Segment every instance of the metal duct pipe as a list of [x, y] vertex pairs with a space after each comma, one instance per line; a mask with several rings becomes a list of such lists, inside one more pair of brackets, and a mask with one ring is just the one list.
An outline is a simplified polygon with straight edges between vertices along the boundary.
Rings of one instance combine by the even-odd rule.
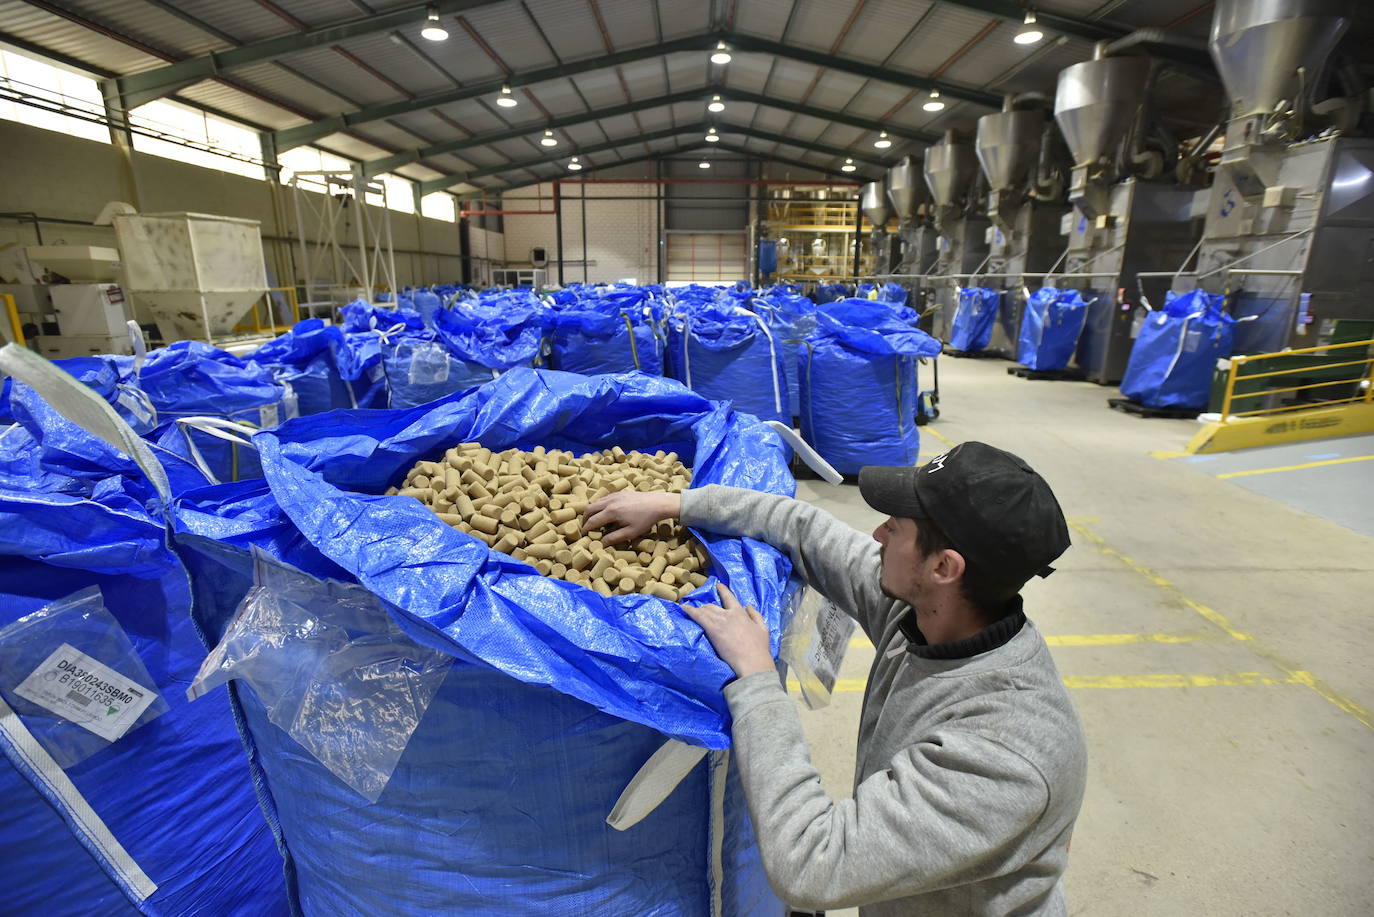
[[1160, 28], [1141, 28], [1105, 45], [1104, 56], [1116, 55], [1139, 47], [1154, 45], [1204, 52], [1208, 51], [1207, 42], [1171, 34]]

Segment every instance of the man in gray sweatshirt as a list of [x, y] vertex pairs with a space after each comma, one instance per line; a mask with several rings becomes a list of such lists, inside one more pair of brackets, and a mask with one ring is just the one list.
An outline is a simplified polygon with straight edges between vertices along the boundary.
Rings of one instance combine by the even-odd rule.
[[890, 515], [868, 538], [818, 508], [790, 498], [712, 485], [676, 494], [615, 493], [587, 508], [587, 525], [608, 527], [607, 544], [639, 537], [661, 519], [679, 517], [687, 526], [758, 539], [787, 551], [802, 578], [859, 622], [877, 650], [864, 696], [853, 798], [830, 799], [810, 761], [798, 715], [777, 675], [763, 618], [721, 586], [721, 604], [686, 609], [738, 677], [724, 689], [733, 719], [733, 747], [767, 875], [780, 897], [794, 906], [815, 909], [859, 906], [862, 915], [1063, 915], [1066, 911], [1061, 879], [1087, 776], [1084, 732], [1042, 636], [1023, 613], [1019, 590], [1034, 575], [1045, 575], [1070, 542], [1062, 511], [1045, 481], [1015, 455], [971, 441], [920, 467], [867, 467], [860, 472], [859, 490], [871, 507]]

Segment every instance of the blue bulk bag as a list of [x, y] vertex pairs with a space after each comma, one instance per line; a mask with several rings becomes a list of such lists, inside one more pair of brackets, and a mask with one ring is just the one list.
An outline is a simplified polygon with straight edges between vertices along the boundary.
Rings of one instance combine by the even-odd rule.
[[991, 288], [970, 287], [959, 289], [957, 308], [951, 325], [949, 345], [952, 349], [967, 353], [977, 353], [987, 348], [991, 338], [999, 307], [1000, 291]]
[[426, 326], [432, 326], [434, 315], [442, 308], [442, 302], [437, 295], [427, 290], [420, 289], [411, 292], [410, 297], [416, 311]]
[[[165, 523], [134, 503], [34, 491], [29, 482], [0, 472], [0, 707], [0, 789], [6, 796], [0, 811], [0, 880], [5, 881], [6, 913], [38, 915], [58, 903], [65, 914], [219, 917], [246, 914], [289, 915], [282, 859], [260, 809], [226, 695], [222, 690], [192, 709], [184, 694], [206, 651], [190, 617], [190, 587], [185, 570], [167, 544]], [[34, 681], [60, 685], [60, 677], [32, 679], [56, 659], [115, 674], [103, 677], [120, 691], [79, 704], [27, 687]], [[119, 459], [104, 480], [87, 479], [89, 493], [121, 495], [154, 487], [127, 456], [82, 431], [64, 430], [64, 437], [86, 436], [88, 456], [110, 453]], [[118, 727], [75, 725], [92, 702], [114, 702]], [[132, 685], [152, 702], [126, 717], [119, 708], [132, 701]]]
[[[382, 786], [352, 782], [356, 761], [325, 764], [273, 720], [277, 708], [254, 687], [239, 690], [251, 761], [261, 775], [305, 915], [474, 913], [708, 916], [714, 889], [728, 917], [783, 914], [762, 871], [737, 779], [723, 754], [708, 755], [642, 823], [617, 833], [605, 821], [622, 790], [668, 735], [715, 750], [728, 744], [728, 711], [720, 691], [732, 675], [676, 604], [645, 595], [612, 598], [538, 573], [449, 526], [409, 497], [381, 495], [418, 460], [440, 458], [456, 442], [477, 440], [494, 450], [541, 445], [580, 453], [610, 447], [676, 451], [694, 471], [694, 485], [725, 483], [791, 495], [794, 490], [781, 440], [758, 420], [702, 398], [674, 382], [637, 373], [594, 377], [519, 368], [476, 390], [412, 410], [310, 416], [256, 435], [274, 507], [249, 483], [196, 492], [177, 501], [179, 536], [198, 585], [196, 610], [215, 639], [231, 634], [236, 608], [267, 602], [267, 583], [281, 607], [341, 634], [365, 635], [371, 657], [405, 661], [387, 671], [413, 673], [417, 695], [431, 698], [412, 722]], [[714, 559], [713, 571], [779, 630], [791, 569], [785, 555], [759, 542], [695, 532]], [[297, 567], [302, 552], [285, 530], [295, 528], [312, 554], [346, 570], [343, 583], [250, 561], [248, 546]], [[436, 652], [446, 659], [438, 687], [428, 681]], [[235, 544], [221, 542], [232, 523]], [[714, 578], [693, 597], [707, 597]], [[717, 857], [728, 872], [712, 874]]]
[[[138, 432], [146, 432], [156, 425], [155, 410], [147, 398], [138, 387], [135, 357], [117, 355], [82, 356], [52, 361], [56, 365], [96, 392], [105, 400]], [[16, 422], [17, 418], [10, 404], [13, 380], [7, 377], [0, 383], [0, 426]]]
[[411, 311], [395, 311], [379, 306], [371, 305], [360, 298], [343, 306], [341, 310], [343, 332], [357, 332], [373, 330], [386, 330], [397, 324], [401, 324], [412, 330], [420, 330], [424, 328], [424, 321], [418, 313]]
[[555, 369], [589, 375], [634, 371], [660, 375], [663, 370], [660, 340], [644, 314], [642, 305], [623, 306], [620, 301], [608, 297], [604, 300], [588, 299], [550, 313], [548, 319], [551, 364]]
[[437, 313], [433, 332], [387, 334], [382, 341], [382, 363], [387, 385], [390, 408], [414, 407], [490, 381], [514, 366], [532, 366], [539, 357], [542, 344], [542, 313], [522, 297], [514, 306], [509, 299], [498, 305], [486, 304], [467, 305]]
[[914, 465], [919, 452], [919, 433], [915, 420], [918, 403], [917, 359], [938, 356], [941, 350], [939, 341], [908, 324], [899, 310], [878, 301], [848, 299], [819, 307], [816, 328], [801, 358], [801, 426], [803, 438], [840, 473], [854, 476], [863, 465]]
[[737, 409], [752, 414], [761, 419], [790, 423], [786, 378], [781, 349], [761, 317], [733, 304], [712, 303], [682, 310], [669, 318], [668, 349], [672, 374], [693, 390], [712, 400], [731, 401]]
[[344, 335], [339, 327], [325, 324], [320, 318], [309, 318], [298, 323], [286, 333], [256, 349], [245, 357], [248, 362], [268, 367], [278, 381], [288, 385], [295, 396], [298, 413], [302, 415], [355, 406], [354, 398], [340, 366], [349, 360]]
[[887, 281], [879, 289], [877, 300], [901, 306], [906, 306], [909, 299], [909, 290], [898, 284]]
[[350, 396], [355, 408], [385, 408], [387, 401], [387, 390], [381, 350], [383, 332], [375, 331], [344, 332], [345, 348], [340, 361], [340, 371], [350, 388]]
[[1018, 337], [1017, 361], [1028, 369], [1039, 371], [1055, 371], [1065, 369], [1073, 356], [1087, 317], [1088, 305], [1077, 290], [1043, 287], [1030, 295], [1027, 300]]
[[149, 354], [138, 381], [158, 412], [159, 427], [148, 436], [151, 440], [185, 458], [194, 459], [214, 481], [234, 480], [261, 475], [255, 452], [176, 422], [180, 418], [205, 416], [243, 422], [267, 428], [297, 414], [296, 399], [290, 386], [277, 381], [269, 368], [244, 361], [227, 352], [198, 341], [180, 341]]
[[803, 341], [814, 331], [816, 324], [816, 306], [807, 298], [779, 290], [755, 299], [756, 310], [767, 319], [775, 341], [783, 352], [783, 366], [787, 381], [789, 420], [800, 415], [800, 404], [798, 362], [802, 353]]
[[1120, 388], [1125, 397], [1149, 407], [1202, 411], [1207, 405], [1216, 360], [1231, 357], [1235, 319], [1222, 312], [1223, 295], [1194, 290], [1181, 295], [1168, 292], [1164, 309], [1148, 313], [1133, 346]]

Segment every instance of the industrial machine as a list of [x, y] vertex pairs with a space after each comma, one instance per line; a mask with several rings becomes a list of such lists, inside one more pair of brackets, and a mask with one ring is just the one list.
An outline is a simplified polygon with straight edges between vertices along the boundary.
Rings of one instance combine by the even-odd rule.
[[[1090, 381], [1110, 386], [1121, 381], [1130, 352], [1139, 296], [1162, 303], [1168, 277], [1143, 279], [1136, 275], [1185, 262], [1199, 237], [1201, 220], [1195, 202], [1197, 189], [1172, 182], [1172, 151], [1160, 144], [1148, 103], [1161, 63], [1143, 55], [1117, 52], [1111, 43], [1097, 43], [1092, 59], [1068, 67], [1059, 73], [1054, 108], [1055, 118], [1071, 153], [1073, 166], [1068, 197], [1074, 209], [1063, 217], [1061, 232], [1068, 238], [1063, 269], [1055, 274], [1060, 285], [1077, 287], [1091, 304], [1075, 360]], [[1124, 40], [1119, 44], [1124, 51], [1133, 47]]]
[[84, 245], [40, 245], [27, 247], [23, 252], [35, 276], [22, 278], [46, 281], [4, 286], [0, 291], [13, 294], [29, 344], [45, 356], [55, 359], [96, 354], [128, 354], [131, 346], [126, 323], [133, 315], [122, 285], [118, 283], [121, 266], [119, 252], [113, 248]]
[[887, 196], [897, 215], [900, 256], [895, 271], [901, 283], [911, 289], [911, 303], [924, 302], [928, 285], [924, 277], [936, 264], [937, 232], [928, 215], [926, 206], [930, 200], [930, 192], [925, 180], [922, 161], [908, 154], [887, 172]]
[[1232, 314], [1255, 319], [1236, 325], [1237, 352], [1271, 352], [1327, 344], [1337, 319], [1374, 319], [1374, 137], [1357, 136], [1365, 89], [1346, 68], [1335, 73], [1342, 82], [1331, 98], [1317, 102], [1337, 46], [1355, 14], [1355, 0], [1218, 0], [1208, 45], [1232, 104], [1208, 205], [1195, 278], [1208, 291], [1228, 293]]
[[888, 234], [886, 226], [893, 212], [888, 199], [885, 179], [864, 184], [861, 191], [860, 207], [872, 226], [868, 241], [868, 252], [871, 259], [872, 269], [871, 273], [880, 276], [894, 273], [900, 257], [900, 238]]
[[950, 129], [939, 142], [927, 149], [923, 165], [923, 173], [932, 198], [934, 225], [938, 233], [936, 248], [937, 259], [932, 273], [935, 307], [931, 334], [947, 341], [957, 305], [959, 285], [985, 266], [988, 254], [986, 229], [990, 224], [979, 203], [979, 171], [974, 146]]
[[1063, 196], [1063, 174], [1057, 161], [1058, 138], [1037, 97], [1018, 99], [1006, 96], [1002, 111], [979, 118], [975, 144], [978, 161], [988, 185], [987, 214], [993, 225], [987, 229], [989, 252], [985, 274], [1003, 293], [989, 349], [1009, 359], [1015, 359], [1029, 274], [1043, 274], [1055, 268], [1062, 251], [1061, 220], [1068, 210]]

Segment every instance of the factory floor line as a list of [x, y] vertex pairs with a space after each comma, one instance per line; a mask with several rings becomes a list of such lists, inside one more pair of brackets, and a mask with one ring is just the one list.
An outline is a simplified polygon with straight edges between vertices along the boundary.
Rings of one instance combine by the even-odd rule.
[[[946, 359], [941, 364], [942, 418], [922, 430], [922, 462], [960, 441], [983, 440], [1020, 454], [1051, 482], [1071, 523], [1074, 544], [1048, 579], [1031, 582], [1024, 592], [1028, 615], [1045, 634], [1087, 730], [1091, 753], [1089, 786], [1066, 880], [1071, 915], [1342, 915], [1365, 912], [1374, 895], [1374, 776], [1367, 764], [1374, 751], [1374, 671], [1366, 664], [1374, 638], [1374, 509], [1364, 509], [1374, 467], [1364, 461], [1226, 478], [1219, 475], [1374, 454], [1374, 445], [1355, 437], [1232, 453], [1204, 462], [1154, 458], [1152, 452], [1181, 450], [1198, 426], [1191, 420], [1145, 420], [1108, 409], [1114, 391], [1084, 383], [1031, 383], [1006, 375], [1002, 362]], [[875, 650], [858, 636], [852, 641], [829, 706], [801, 714], [824, 786], [836, 798], [850, 795], [861, 692]], [[862, 503], [855, 487], [802, 481], [797, 496], [822, 506], [864, 532], [882, 520]], [[1264, 480], [1272, 494], [1245, 485]]]

